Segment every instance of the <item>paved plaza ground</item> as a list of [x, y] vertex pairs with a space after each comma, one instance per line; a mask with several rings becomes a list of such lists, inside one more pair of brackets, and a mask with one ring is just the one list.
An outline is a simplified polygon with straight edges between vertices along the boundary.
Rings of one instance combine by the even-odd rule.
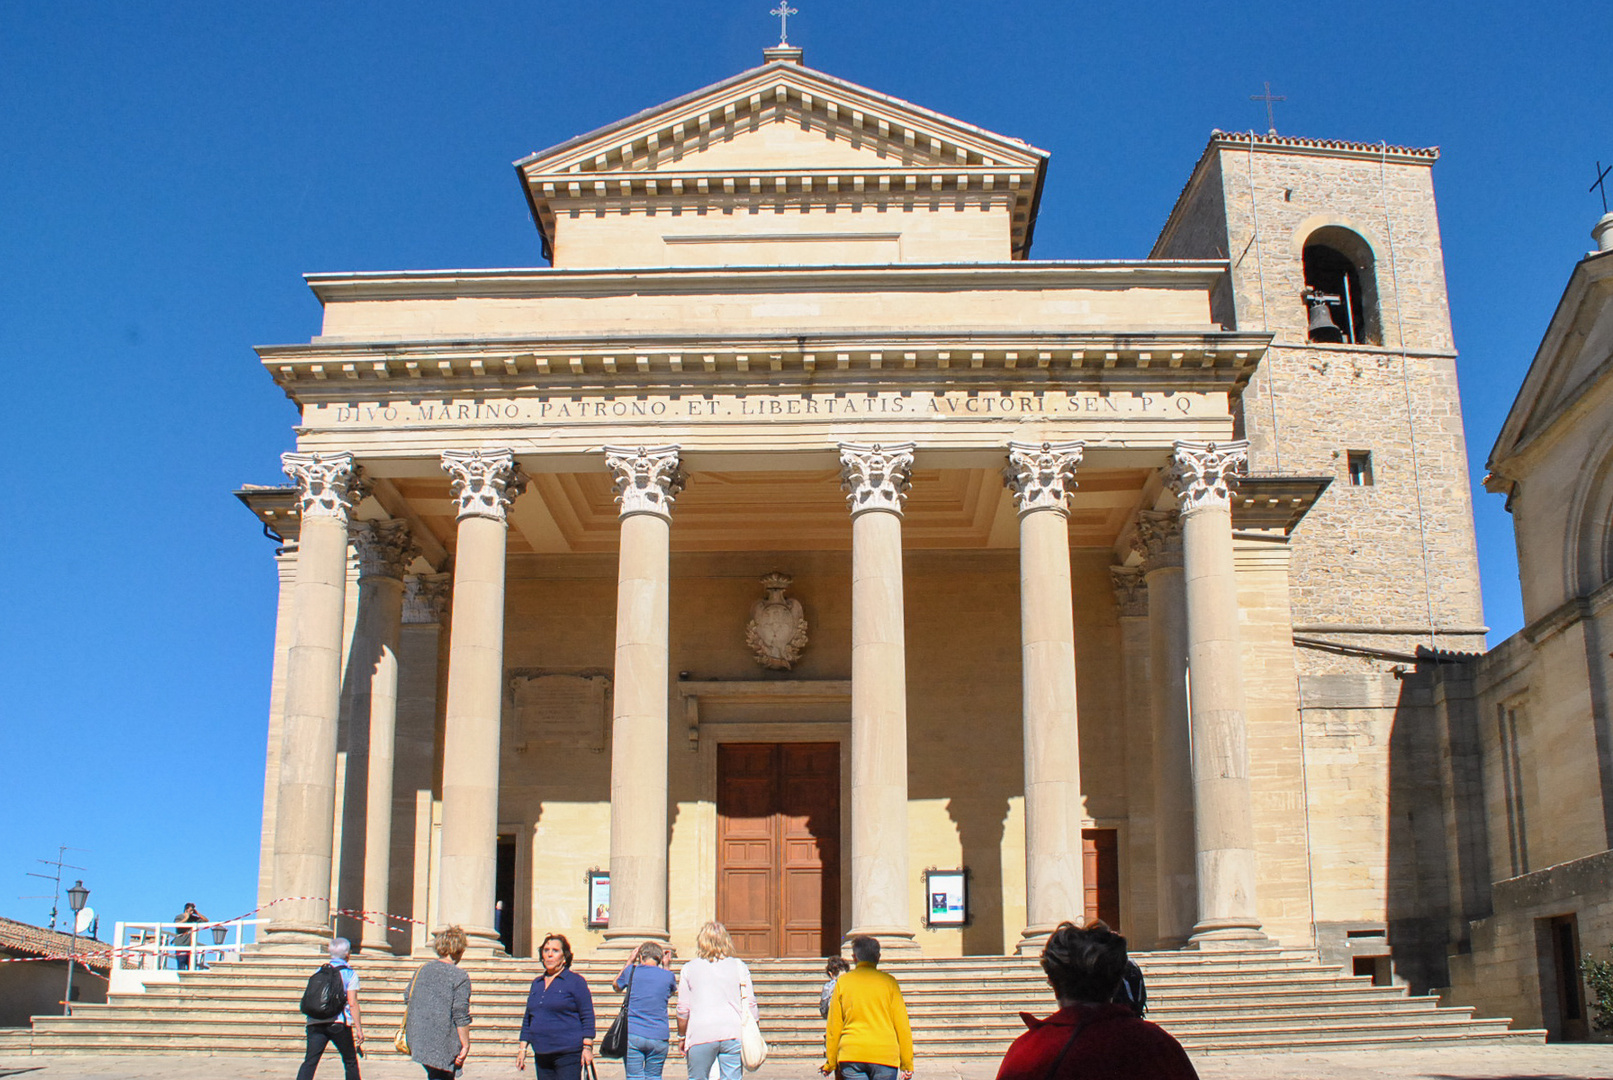
[[[1202, 1055], [1194, 1061], [1203, 1080], [1527, 1080], [1613, 1080], [1613, 1044], [1579, 1045], [1518, 1047], [1375, 1050], [1320, 1054]], [[187, 1055], [174, 1057], [0, 1057], [0, 1077], [24, 1080], [262, 1080], [294, 1077], [299, 1059], [287, 1056], [244, 1057]], [[993, 1080], [997, 1060], [920, 1060], [915, 1080]], [[388, 1050], [362, 1062], [365, 1080], [419, 1080], [423, 1071]], [[518, 1073], [511, 1058], [471, 1059], [463, 1080], [529, 1080], [532, 1072]], [[765, 1066], [755, 1075], [758, 1080], [812, 1080], [819, 1075], [809, 1062], [795, 1061]], [[332, 1080], [342, 1077], [340, 1060], [329, 1051], [317, 1075]], [[621, 1080], [619, 1064], [600, 1068], [600, 1080]], [[666, 1080], [685, 1080], [681, 1063], [668, 1063]]]

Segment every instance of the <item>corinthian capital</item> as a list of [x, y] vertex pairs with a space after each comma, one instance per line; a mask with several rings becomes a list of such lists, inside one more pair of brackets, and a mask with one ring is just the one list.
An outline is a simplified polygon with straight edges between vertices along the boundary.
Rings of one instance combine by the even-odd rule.
[[1179, 441], [1174, 444], [1173, 462], [1166, 476], [1166, 485], [1177, 495], [1181, 512], [1185, 514], [1208, 508], [1230, 508], [1230, 496], [1247, 464], [1249, 444], [1246, 439], [1222, 444]]
[[891, 445], [839, 443], [842, 468], [842, 488], [847, 491], [848, 502], [853, 517], [870, 510], [886, 510], [901, 515], [903, 502], [910, 487], [911, 469], [915, 444], [911, 442]]
[[1158, 511], [1146, 510], [1139, 512], [1132, 539], [1132, 549], [1143, 558], [1146, 570], [1182, 566], [1182, 550], [1180, 516], [1177, 511]]
[[457, 506], [457, 520], [469, 517], [483, 517], [502, 522], [506, 520], [507, 511], [512, 502], [525, 490], [527, 479], [514, 459], [513, 449], [496, 450], [447, 450], [442, 453], [442, 467], [451, 478], [451, 495]]
[[1053, 510], [1067, 516], [1068, 510], [1066, 500], [1076, 487], [1075, 472], [1082, 458], [1085, 443], [1078, 441], [1055, 443], [1045, 442], [1039, 443], [1009, 442], [1008, 467], [1004, 471], [1005, 485], [1012, 490], [1021, 516], [1036, 510]]
[[1147, 615], [1147, 591], [1144, 579], [1144, 569], [1140, 567], [1129, 567], [1111, 566], [1110, 573], [1116, 598], [1119, 617], [1141, 617]]
[[360, 577], [383, 577], [401, 580], [407, 567], [420, 550], [413, 537], [409, 524], [401, 520], [361, 522], [351, 528], [351, 537], [359, 558]]
[[297, 484], [299, 512], [303, 520], [319, 517], [333, 518], [345, 523], [354, 507], [362, 500], [367, 490], [362, 478], [362, 470], [349, 452], [334, 453], [286, 453], [282, 455], [283, 471]]
[[408, 578], [405, 583], [402, 620], [406, 624], [435, 624], [443, 622], [451, 592], [451, 574], [441, 573]]
[[633, 514], [648, 513], [670, 521], [672, 505], [677, 494], [683, 490], [686, 479], [681, 469], [680, 448], [676, 445], [631, 448], [615, 446], [604, 446], [607, 464], [613, 475], [615, 498], [621, 507], [619, 517], [624, 518]]

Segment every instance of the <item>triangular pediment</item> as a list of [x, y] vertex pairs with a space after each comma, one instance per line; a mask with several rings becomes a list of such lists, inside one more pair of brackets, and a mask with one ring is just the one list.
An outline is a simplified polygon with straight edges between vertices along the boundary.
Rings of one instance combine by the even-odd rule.
[[1613, 254], [1599, 254], [1582, 261], [1576, 268], [1490, 456], [1491, 468], [1505, 473], [1505, 460], [1520, 452], [1581, 400], [1598, 382], [1613, 378]]
[[681, 172], [831, 168], [988, 168], [1037, 171], [1049, 155], [1027, 144], [792, 63], [775, 61], [533, 155], [515, 163], [529, 182], [543, 176], [589, 176], [651, 171]]

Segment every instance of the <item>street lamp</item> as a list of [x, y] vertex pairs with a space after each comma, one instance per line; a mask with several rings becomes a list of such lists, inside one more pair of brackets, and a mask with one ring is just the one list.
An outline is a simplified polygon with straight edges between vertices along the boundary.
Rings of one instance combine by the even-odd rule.
[[66, 990], [64, 1001], [64, 1015], [71, 1015], [71, 998], [73, 971], [77, 949], [77, 915], [85, 906], [90, 891], [82, 885], [82, 880], [78, 880], [67, 892], [71, 909], [73, 913], [72, 926], [72, 949], [68, 959]]

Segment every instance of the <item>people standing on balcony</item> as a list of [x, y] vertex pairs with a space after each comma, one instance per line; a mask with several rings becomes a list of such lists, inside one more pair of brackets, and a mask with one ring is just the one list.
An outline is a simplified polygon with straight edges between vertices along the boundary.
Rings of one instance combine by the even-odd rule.
[[592, 1063], [596, 1022], [590, 990], [582, 977], [570, 970], [573, 958], [571, 946], [563, 935], [550, 934], [544, 938], [539, 950], [543, 971], [532, 983], [519, 1036], [517, 1068], [524, 1071], [530, 1047], [536, 1080], [580, 1080], [582, 1074]]
[[175, 966], [177, 970], [190, 970], [194, 964], [195, 948], [195, 931], [190, 924], [205, 923], [209, 921], [197, 908], [194, 903], [187, 902], [182, 911], [173, 920], [177, 925], [173, 935]]
[[1053, 930], [1042, 953], [1041, 962], [1060, 1009], [1044, 1021], [1022, 1012], [1028, 1031], [1016, 1038], [1001, 1063], [996, 1080], [1092, 1080], [1198, 1080], [1188, 1056], [1177, 1040], [1158, 1026], [1139, 1017], [1130, 1006], [1113, 1001], [1127, 967], [1126, 939], [1106, 929], [1081, 929], [1066, 921]]
[[461, 1072], [470, 1048], [470, 1005], [472, 985], [468, 974], [458, 966], [468, 945], [467, 936], [461, 927], [455, 925], [438, 932], [433, 943], [438, 959], [428, 961], [418, 969], [405, 993], [405, 1030], [410, 1058], [423, 1066], [428, 1080], [451, 1080]]
[[617, 989], [627, 989], [628, 1040], [624, 1062], [626, 1080], [661, 1080], [670, 1038], [668, 1003], [677, 983], [665, 965], [667, 953], [659, 943], [645, 942], [636, 948], [628, 963], [613, 983]]
[[696, 936], [697, 957], [685, 963], [679, 973], [676, 1009], [680, 1051], [685, 1054], [690, 1080], [707, 1080], [715, 1061], [719, 1067], [721, 1080], [740, 1080], [742, 1069], [740, 1041], [743, 1016], [747, 1010], [753, 1019], [760, 1019], [749, 968], [735, 956], [733, 942], [725, 926], [715, 921], [705, 923]]
[[826, 1060], [820, 1071], [844, 1080], [895, 1080], [899, 1070], [903, 1080], [911, 1080], [914, 1070], [914, 1051], [908, 1015], [901, 989], [893, 977], [876, 969], [882, 952], [878, 938], [860, 934], [852, 939], [851, 946], [856, 966], [839, 977], [830, 1001], [826, 1032]]

